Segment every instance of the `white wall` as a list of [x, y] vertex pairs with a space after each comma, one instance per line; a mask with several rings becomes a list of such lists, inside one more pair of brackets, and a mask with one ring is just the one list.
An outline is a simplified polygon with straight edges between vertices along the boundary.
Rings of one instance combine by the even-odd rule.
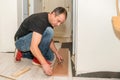
[[77, 39], [76, 46], [76, 70], [77, 74], [89, 72], [102, 71], [120, 71], [120, 40], [118, 40], [114, 33], [111, 21], [111, 17], [114, 15], [116, 15], [115, 2], [115, 0], [76, 0], [78, 1], [77, 4], [78, 6], [77, 11], [78, 9], [77, 16], [78, 14], [77, 19], [76, 26], [77, 24], [76, 35]]
[[23, 1], [24, 0], [17, 0], [17, 19], [18, 23], [17, 21], [18, 25], [17, 27], [19, 27], [24, 18], [23, 11], [23, 3], [22, 5]]
[[14, 46], [14, 35], [16, 31], [17, 27], [17, 0], [0, 0], [0, 52], [13, 51], [14, 51], [15, 47]]
[[42, 0], [34, 0], [34, 13], [37, 13], [42, 12]]

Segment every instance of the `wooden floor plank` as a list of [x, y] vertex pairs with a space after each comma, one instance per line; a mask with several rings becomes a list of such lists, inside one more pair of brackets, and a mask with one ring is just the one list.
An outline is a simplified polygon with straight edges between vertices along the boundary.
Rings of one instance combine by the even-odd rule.
[[63, 63], [59, 64], [57, 60], [56, 61], [54, 65], [53, 72], [53, 76], [68, 76], [68, 54], [69, 50], [65, 48], [59, 50], [60, 56], [61, 54], [64, 60]]

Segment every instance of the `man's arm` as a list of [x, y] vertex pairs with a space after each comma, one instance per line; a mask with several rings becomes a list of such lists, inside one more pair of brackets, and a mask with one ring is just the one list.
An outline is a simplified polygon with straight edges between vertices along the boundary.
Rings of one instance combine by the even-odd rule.
[[61, 61], [62, 63], [63, 58], [62, 57], [58, 52], [57, 47], [56, 49], [53, 39], [50, 44], [50, 47], [53, 52], [53, 54], [54, 52], [57, 57], [60, 63]]
[[42, 35], [36, 32], [33, 32], [32, 38], [31, 42], [30, 49], [32, 53], [38, 60], [41, 64], [43, 68], [43, 69], [47, 75], [51, 75], [52, 74], [52, 70], [49, 64], [47, 63], [40, 50], [38, 47], [38, 46], [41, 41]]

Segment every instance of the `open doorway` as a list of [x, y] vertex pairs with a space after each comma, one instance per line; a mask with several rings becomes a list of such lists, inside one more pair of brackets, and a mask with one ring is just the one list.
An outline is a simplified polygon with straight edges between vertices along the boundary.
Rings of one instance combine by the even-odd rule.
[[50, 12], [55, 8], [59, 6], [61, 6], [65, 8], [66, 8], [67, 12], [68, 12], [68, 16], [66, 22], [59, 27], [55, 28], [55, 32], [54, 39], [61, 42], [69, 42], [73, 39], [69, 39], [72, 37], [72, 0], [68, 1], [70, 0], [58, 0], [60, 1], [56, 0], [58, 1], [54, 0], [51, 1], [47, 0], [28, 0], [29, 3], [28, 8], [29, 6], [28, 10], [29, 8], [28, 12], [29, 10], [29, 15], [34, 14], [32, 13], [45, 12]]
[[[55, 31], [54, 40], [56, 43], [60, 43], [61, 48], [68, 48], [70, 50], [71, 56], [71, 58], [74, 53], [73, 50], [73, 2], [75, 1], [71, 0], [51, 0], [53, 1], [45, 0], [23, 0], [23, 8], [26, 8], [24, 9], [23, 10], [23, 19], [27, 16], [28, 16], [34, 13], [45, 12], [49, 12], [53, 10], [55, 8], [59, 6], [61, 6], [65, 8], [66, 8], [67, 12], [68, 12], [68, 16], [66, 22], [59, 27], [55, 28]], [[74, 64], [73, 65], [74, 67]]]
[[27, 9], [26, 6], [23, 5], [25, 9], [22, 10], [26, 10], [26, 12], [24, 11], [23, 13], [27, 13], [28, 15], [28, 16], [34, 13], [45, 12], [49, 12], [51, 11], [55, 8], [59, 6], [61, 6], [65, 8], [66, 8], [68, 15], [66, 22], [60, 26], [54, 29], [55, 30], [54, 41], [62, 43], [62, 47], [65, 48], [69, 48], [70, 52], [71, 50], [71, 56], [72, 54], [72, 44], [73, 28], [73, 17], [72, 19], [73, 11], [73, 1], [71, 0], [51, 0], [53, 1], [45, 0], [27, 0], [23, 2], [27, 5]]

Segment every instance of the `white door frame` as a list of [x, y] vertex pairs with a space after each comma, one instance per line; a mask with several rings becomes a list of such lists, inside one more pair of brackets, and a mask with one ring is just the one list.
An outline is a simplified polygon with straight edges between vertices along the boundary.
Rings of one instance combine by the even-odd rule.
[[[78, 51], [77, 53], [78, 49], [77, 43], [78, 41], [78, 36], [77, 38], [78, 32], [78, 20], [79, 22], [78, 17], [78, 0], [73, 0], [73, 17], [74, 15], [73, 20], [73, 55], [75, 55], [75, 71], [77, 68], [77, 64], [76, 66], [77, 60], [77, 56], [78, 54], [77, 55]], [[76, 73], [75, 75], [77, 75]]]

